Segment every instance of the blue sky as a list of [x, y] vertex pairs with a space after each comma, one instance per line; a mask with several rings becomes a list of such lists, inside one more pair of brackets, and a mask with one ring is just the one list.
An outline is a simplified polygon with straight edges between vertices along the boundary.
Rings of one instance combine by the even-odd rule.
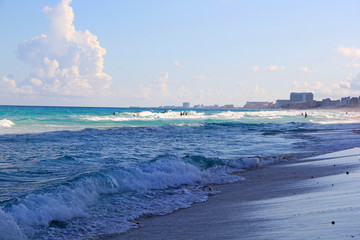
[[97, 106], [144, 106], [181, 105], [185, 100], [195, 104], [235, 104], [242, 107], [247, 101], [274, 101], [278, 99], [288, 99], [290, 91], [313, 91], [316, 100], [329, 97], [335, 99], [345, 96], [360, 96], [360, 32], [357, 27], [360, 23], [360, 1], [276, 1], [260, 0], [250, 1], [222, 0], [173, 1], [167, 0], [148, 1], [124, 0], [120, 1], [74, 0], [40, 0], [34, 1], [0, 0], [0, 104]]

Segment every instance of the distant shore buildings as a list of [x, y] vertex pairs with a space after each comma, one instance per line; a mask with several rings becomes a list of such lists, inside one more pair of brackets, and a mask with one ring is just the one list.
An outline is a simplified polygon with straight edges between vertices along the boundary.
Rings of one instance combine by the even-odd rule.
[[301, 109], [324, 108], [331, 108], [360, 107], [360, 97], [344, 97], [340, 99], [336, 100], [332, 100], [328, 98], [318, 101], [314, 100], [314, 94], [311, 92], [290, 92], [290, 99], [280, 99], [275, 102], [263, 102], [249, 101], [242, 107], [238, 107], [233, 104], [229, 104], [221, 106], [217, 105], [218, 104], [207, 106], [201, 104], [195, 105], [192, 107], [190, 106], [190, 102], [183, 102], [183, 106], [161, 106], [158, 108], [167, 109], [179, 109], [183, 108], [188, 109], [192, 108], [197, 109], [239, 109], [254, 110], [277, 109]]
[[276, 100], [275, 104], [271, 102], [248, 102], [244, 105], [244, 109], [300, 109], [323, 108], [331, 108], [352, 107], [360, 107], [360, 97], [344, 97], [338, 100], [332, 100], [328, 98], [318, 101], [314, 100], [314, 94], [310, 92], [290, 92], [290, 99], [286, 100]]
[[274, 103], [272, 102], [250, 102], [248, 101], [244, 106], [243, 108], [246, 109], [254, 110], [257, 109], [259, 110], [264, 109], [271, 109], [275, 108]]

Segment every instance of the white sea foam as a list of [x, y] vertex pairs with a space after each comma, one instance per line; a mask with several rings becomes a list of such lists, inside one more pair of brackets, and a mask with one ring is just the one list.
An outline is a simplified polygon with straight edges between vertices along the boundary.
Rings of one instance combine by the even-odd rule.
[[212, 112], [190, 111], [185, 114], [181, 111], [175, 111], [169, 110], [166, 112], [142, 111], [143, 112], [120, 112], [115, 115], [99, 116], [91, 116], [89, 115], [79, 116], [80, 119], [88, 121], [101, 122], [116, 122], [137, 120], [140, 121], [167, 120], [205, 120], [209, 119], [216, 120], [234, 120], [247, 122], [252, 120], [259, 122], [263, 121], [268, 122], [303, 122], [310, 121], [316, 123], [336, 122], [341, 123], [346, 122], [350, 123], [355, 122], [360, 122], [360, 114], [352, 112], [346, 115], [344, 112], [333, 110], [320, 110], [316, 111], [312, 110], [307, 112], [308, 118], [304, 118], [305, 111], [293, 110], [256, 111], [219, 111]]
[[[42, 226], [47, 226], [54, 222], [70, 221], [71, 219], [82, 217], [84, 222], [89, 216], [88, 212], [91, 208], [91, 206], [96, 205], [101, 195], [116, 196], [115, 193], [121, 193], [122, 197], [122, 201], [126, 201], [126, 193], [132, 194], [129, 200], [133, 202], [130, 208], [125, 208], [121, 215], [124, 219], [122, 225], [129, 227], [126, 221], [147, 213], [163, 214], [168, 213], [180, 207], [188, 207], [191, 203], [206, 200], [207, 191], [203, 191], [198, 193], [184, 189], [180, 186], [188, 186], [189, 188], [210, 183], [227, 183], [242, 180], [241, 177], [227, 174], [224, 168], [215, 167], [207, 170], [203, 170], [178, 158], [169, 156], [165, 156], [154, 161], [146, 163], [129, 164], [125, 164], [117, 170], [95, 173], [88, 175], [82, 177], [68, 186], [61, 186], [49, 193], [32, 194], [19, 201], [4, 213], [0, 213], [0, 220], [3, 218], [1, 214], [10, 219], [14, 219], [12, 229], [16, 229], [16, 222], [28, 236], [34, 236], [34, 229], [41, 229]], [[162, 198], [161, 204], [152, 204], [143, 206], [143, 200], [134, 198], [145, 197], [154, 191], [168, 191], [172, 192], [171, 196], [176, 193], [173, 197]], [[83, 237], [93, 237], [105, 226], [92, 223], [93, 225]], [[132, 192], [138, 192], [137, 197], [133, 196]], [[104, 214], [101, 210], [98, 214]]]
[[2, 119], [1, 121], [0, 119], [0, 127], [7, 127], [7, 128], [11, 127], [15, 125], [11, 120], [6, 119]]
[[0, 239], [3, 240], [24, 240], [28, 238], [21, 232], [21, 231], [19, 227], [11, 215], [6, 213], [1, 209], [0, 210]]
[[312, 110], [307, 112], [309, 121], [314, 123], [323, 124], [336, 124], [355, 123], [360, 123], [360, 112], [358, 111], [347, 112], [342, 110]]
[[347, 114], [345, 110], [306, 110], [307, 114], [307, 118], [304, 117], [305, 110], [277, 110], [255, 111], [245, 111], [227, 110], [229, 111], [213, 110], [205, 111], [197, 109], [198, 110], [188, 111], [186, 115], [181, 114], [183, 110], [170, 110], [163, 112], [154, 109], [139, 112], [133, 111], [129, 112], [119, 111], [114, 115], [110, 113], [107, 115], [91, 114], [81, 115], [77, 114], [71, 115], [51, 115], [51, 117], [45, 117], [40, 121], [30, 118], [23, 121], [17, 121], [6, 119], [0, 120], [0, 134], [36, 133], [41, 132], [69, 130], [74, 131], [86, 128], [96, 128], [100, 129], [123, 126], [147, 126], [149, 122], [150, 126], [166, 125], [168, 124], [180, 126], [197, 126], [192, 124], [199, 124], [200, 127], [208, 121], [221, 122], [231, 122], [252, 124], [261, 123], [281, 123], [296, 122], [320, 124], [360, 123], [360, 111], [349, 111]]

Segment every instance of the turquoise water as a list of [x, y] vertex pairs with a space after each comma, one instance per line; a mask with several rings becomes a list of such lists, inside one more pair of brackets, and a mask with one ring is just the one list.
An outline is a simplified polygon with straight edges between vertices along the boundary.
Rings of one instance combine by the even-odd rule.
[[[309, 118], [305, 119], [300, 110], [296, 111], [253, 111], [231, 110], [198, 110], [186, 109], [168, 110], [165, 114], [163, 109], [119, 108], [98, 108], [76, 107], [33, 107], [11, 106], [0, 106], [0, 134], [15, 133], [29, 133], [55, 131], [62, 130], [79, 130], [87, 128], [93, 128], [102, 129], [116, 127], [158, 126], [174, 124], [197, 124], [210, 123], [233, 122], [248, 123], [252, 124], [261, 123], [273, 123], [304, 122], [329, 124], [334, 123], [355, 123], [359, 122], [359, 112], [351, 112], [347, 114], [343, 111], [313, 111], [309, 112]], [[185, 112], [188, 114], [181, 117], [180, 112]]]
[[[231, 173], [282, 161], [360, 146], [359, 112], [331, 111], [307, 111], [308, 117], [304, 118], [301, 111], [254, 111], [170, 109], [165, 113], [163, 109], [50, 107], [32, 107], [2, 106], [0, 110], [0, 222], [7, 223], [0, 226], [0, 239], [76, 239], [97, 238], [103, 234], [116, 234], [137, 226], [131, 221], [142, 215], [157, 215], [166, 214], [183, 207], [189, 207], [192, 203], [206, 201], [209, 194], [215, 194], [206, 186], [210, 184], [223, 183], [245, 180]], [[185, 111], [188, 115], [180, 115], [181, 111]]]

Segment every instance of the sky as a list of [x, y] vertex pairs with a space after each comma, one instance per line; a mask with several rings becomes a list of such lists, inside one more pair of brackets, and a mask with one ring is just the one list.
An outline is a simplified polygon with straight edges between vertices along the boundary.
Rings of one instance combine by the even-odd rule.
[[360, 95], [360, 0], [337, 1], [331, 0], [183, 0], [109, 0], [105, 1], [95, 0], [0, 0], [0, 105], [84, 106], [123, 107], [131, 106], [150, 107], [169, 105], [181, 106], [184, 101], [192, 104], [217, 105], [234, 104], [241, 107], [248, 101], [275, 101], [279, 99], [289, 99], [290, 92], [313, 92], [316, 100], [327, 98], [336, 99], [343, 97]]

